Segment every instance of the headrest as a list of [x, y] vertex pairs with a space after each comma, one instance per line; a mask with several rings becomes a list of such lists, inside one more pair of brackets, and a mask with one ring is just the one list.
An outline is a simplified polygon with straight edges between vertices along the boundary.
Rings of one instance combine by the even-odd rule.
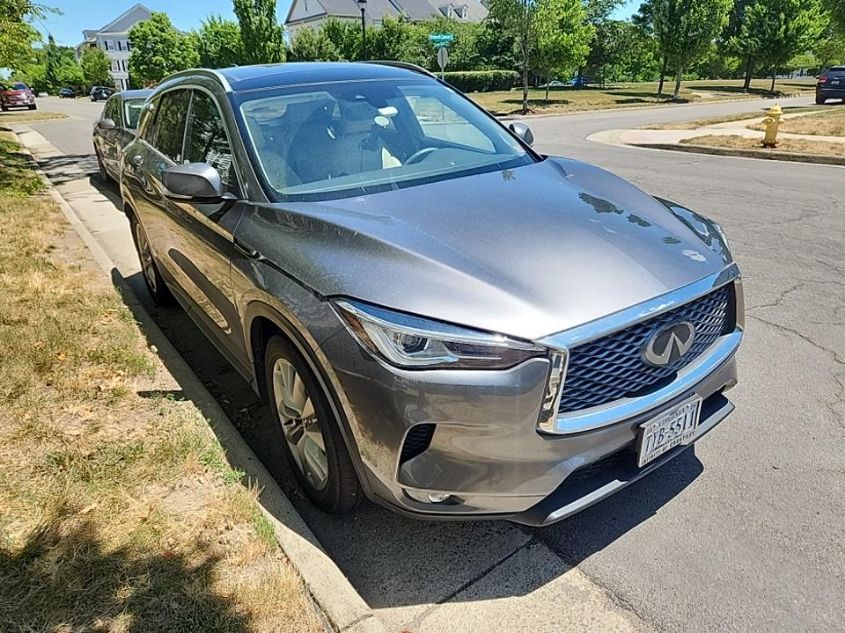
[[379, 114], [377, 109], [373, 106], [365, 101], [340, 101], [340, 118], [335, 124], [335, 129], [338, 133], [343, 135], [350, 134], [358, 134], [370, 131], [375, 124], [375, 119]]

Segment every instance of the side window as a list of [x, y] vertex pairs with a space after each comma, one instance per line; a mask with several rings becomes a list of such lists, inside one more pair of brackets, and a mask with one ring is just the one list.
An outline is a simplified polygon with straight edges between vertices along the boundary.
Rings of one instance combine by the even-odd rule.
[[108, 118], [113, 120], [118, 127], [122, 125], [119, 106], [119, 100], [116, 98], [110, 98], [104, 109], [104, 118]]
[[165, 156], [177, 163], [182, 163], [182, 144], [185, 124], [190, 94], [188, 90], [176, 90], [163, 94], [157, 103], [152, 129], [146, 140]]
[[158, 98], [146, 103], [141, 113], [139, 121], [139, 134], [140, 138], [150, 143], [155, 131], [154, 121], [160, 99]]
[[185, 161], [190, 162], [204, 162], [216, 168], [220, 175], [223, 182], [229, 190], [237, 189], [236, 176], [232, 161], [232, 150], [227, 137], [225, 126], [215, 102], [210, 95], [195, 89], [192, 103], [185, 148]]

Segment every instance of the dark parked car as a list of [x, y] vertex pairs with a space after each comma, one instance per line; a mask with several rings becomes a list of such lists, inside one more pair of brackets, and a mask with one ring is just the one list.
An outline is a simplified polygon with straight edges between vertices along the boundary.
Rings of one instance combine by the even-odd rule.
[[13, 82], [9, 84], [0, 84], [0, 110], [7, 111], [12, 108], [25, 108], [36, 111], [37, 107], [34, 94], [27, 84], [20, 82]]
[[102, 86], [93, 86], [89, 94], [91, 101], [95, 102], [101, 100], [106, 100], [113, 94], [114, 90], [110, 88]]
[[95, 124], [93, 130], [93, 143], [99, 166], [101, 176], [104, 180], [119, 179], [121, 154], [124, 147], [134, 138], [140, 114], [147, 98], [153, 92], [149, 90], [128, 90], [112, 95], [105, 104], [101, 117]]
[[61, 89], [58, 93], [58, 98], [76, 98], [76, 93], [74, 89], [66, 87]]
[[652, 196], [598, 167], [533, 151], [529, 127], [516, 121], [507, 127], [459, 93], [421, 69], [399, 64], [289, 64], [178, 72], [160, 85], [145, 105], [136, 139], [124, 149], [120, 187], [149, 291], [159, 304], [176, 300], [268, 404], [272, 414], [254, 419], [286, 450], [290, 464], [311, 500], [328, 512], [350, 511], [363, 496], [410, 515], [447, 518], [505, 518], [537, 526], [557, 521], [598, 501], [662, 466], [725, 419], [734, 408], [724, 393], [737, 382], [734, 358], [744, 331], [742, 280], [719, 225], [679, 205]]
[[845, 103], [845, 66], [834, 66], [825, 71], [818, 79], [816, 89], [816, 104], [823, 105], [829, 99], [842, 99]]

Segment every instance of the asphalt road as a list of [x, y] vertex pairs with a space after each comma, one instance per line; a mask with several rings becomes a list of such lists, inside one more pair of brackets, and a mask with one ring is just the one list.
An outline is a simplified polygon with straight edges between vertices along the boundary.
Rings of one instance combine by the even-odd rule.
[[[569, 156], [600, 165], [655, 193], [713, 217], [724, 225], [744, 274], [748, 312], [747, 337], [739, 357], [740, 385], [730, 394], [738, 411], [694, 448], [655, 474], [573, 518], [546, 529], [526, 530], [526, 537], [543, 544], [586, 573], [614, 597], [660, 631], [841, 631], [845, 616], [845, 302], [845, 168], [685, 154], [599, 145], [585, 139], [595, 131], [762, 109], [765, 102], [737, 102], [582, 114], [529, 120], [541, 151]], [[395, 608], [420, 606], [446, 595], [458, 596], [462, 586], [486, 571], [479, 566], [480, 549], [489, 554], [524, 530], [504, 523], [437, 524], [411, 521], [371, 506], [345, 519], [322, 516], [299, 498], [289, 478], [284, 486], [333, 557], [371, 605], [389, 614]], [[271, 460], [275, 449], [264, 442], [252, 423], [262, 410], [247, 388], [180, 315], [157, 313], [160, 322], [262, 457]], [[103, 105], [42, 99], [41, 109], [67, 111], [72, 118], [32, 125], [76, 162], [91, 168], [90, 125]], [[500, 587], [469, 599], [496, 599], [509, 591]], [[807, 104], [806, 99], [788, 100], [788, 105]]]

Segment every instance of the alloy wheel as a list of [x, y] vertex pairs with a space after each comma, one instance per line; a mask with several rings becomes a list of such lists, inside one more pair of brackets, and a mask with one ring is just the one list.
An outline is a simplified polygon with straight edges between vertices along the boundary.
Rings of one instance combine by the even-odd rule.
[[317, 490], [325, 489], [328, 482], [328, 464], [324, 438], [313, 403], [302, 378], [292, 364], [287, 359], [281, 358], [275, 361], [272, 375], [274, 396], [280, 423], [295, 463], [308, 482]]
[[154, 294], [157, 290], [157, 284], [155, 266], [148, 242], [143, 229], [139, 223], [135, 221], [135, 231], [140, 261], [142, 268], [142, 272], [151, 292]]

